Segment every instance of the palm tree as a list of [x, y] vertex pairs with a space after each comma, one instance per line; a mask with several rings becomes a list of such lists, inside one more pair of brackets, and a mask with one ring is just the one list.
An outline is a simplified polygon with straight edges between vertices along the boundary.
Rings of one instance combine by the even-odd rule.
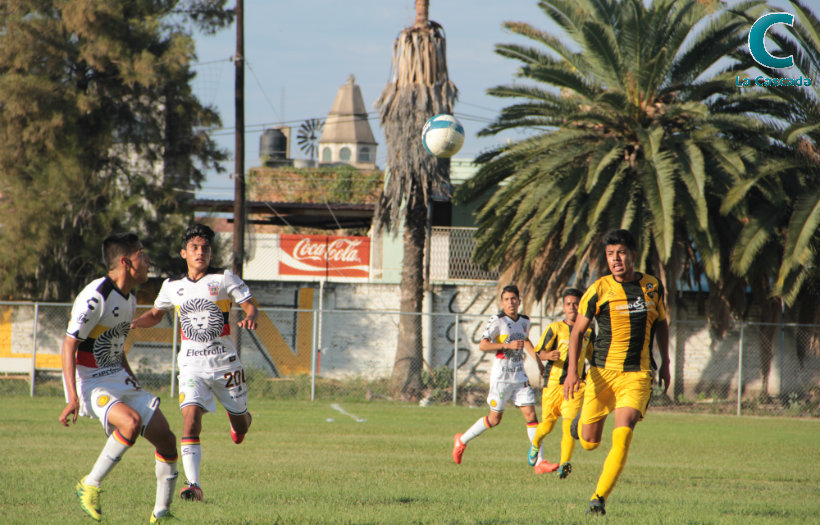
[[375, 210], [376, 229], [396, 233], [403, 223], [403, 255], [400, 309], [403, 314], [400, 319], [395, 363], [391, 381], [394, 394], [407, 399], [415, 399], [421, 391], [422, 352], [421, 335], [421, 317], [417, 314], [421, 312], [424, 282], [423, 259], [428, 211], [431, 196], [435, 193], [448, 195], [449, 161], [434, 158], [424, 150], [420, 138], [420, 132], [427, 119], [438, 113], [451, 113], [457, 94], [456, 86], [449, 79], [446, 61], [446, 42], [442, 27], [428, 18], [430, 0], [415, 0], [416, 19], [414, 24], [400, 32], [393, 46], [391, 79], [376, 102], [387, 143], [387, 180]]
[[[815, 324], [820, 320], [820, 311], [816, 306], [820, 298], [820, 272], [817, 255], [820, 245], [820, 89], [817, 81], [820, 77], [820, 21], [805, 4], [797, 0], [791, 0], [792, 7], [797, 16], [794, 25], [785, 29], [775, 28], [767, 34], [780, 49], [779, 56], [794, 56], [795, 68], [788, 70], [765, 71], [767, 75], [811, 78], [815, 82], [809, 87], [792, 88], [772, 87], [767, 94], [768, 112], [781, 131], [770, 150], [771, 154], [790, 161], [790, 169], [783, 169], [784, 161], [778, 162], [778, 169], [767, 169], [766, 165], [756, 172], [737, 180], [724, 202], [724, 210], [741, 210], [746, 219], [731, 253], [732, 271], [740, 275], [757, 275], [753, 289], [762, 292], [757, 302], [766, 312], [781, 307], [777, 300], [782, 299], [799, 322]], [[818, 354], [820, 334], [816, 329], [800, 335], [799, 340], [809, 340], [809, 345], [796, 344], [799, 359], [808, 351]], [[768, 397], [767, 375], [773, 354], [770, 347], [771, 334], [764, 334], [769, 351], [762, 353], [761, 369], [763, 373], [762, 397]], [[744, 15], [750, 23], [772, 8], [764, 2], [751, 2], [742, 6], [746, 9]], [[773, 326], [764, 328], [773, 333]]]
[[727, 249], [740, 231], [743, 219], [737, 211], [721, 211], [721, 202], [734, 182], [753, 169], [768, 144], [769, 127], [748, 114], [752, 101], [735, 86], [735, 78], [746, 66], [739, 60], [724, 60], [745, 44], [748, 27], [740, 15], [718, 9], [718, 2], [687, 0], [657, 0], [648, 5], [640, 0], [546, 0], [539, 3], [542, 10], [569, 38], [552, 35], [525, 23], [505, 23], [506, 28], [538, 45], [498, 44], [496, 53], [521, 62], [518, 77], [528, 81], [489, 89], [492, 95], [521, 100], [505, 109], [481, 134], [490, 135], [515, 127], [531, 132], [526, 139], [489, 151], [478, 159], [482, 164], [478, 174], [455, 194], [458, 200], [471, 200], [502, 182], [502, 186], [479, 210], [476, 261], [517, 275], [529, 298], [556, 298], [561, 289], [574, 279], [580, 284], [605, 272], [600, 240], [603, 233], [614, 228], [631, 229], [640, 243], [639, 266], [659, 275], [667, 289], [671, 308], [682, 278], [696, 288], [703, 278], [708, 279], [712, 319], [724, 326], [729, 321], [726, 306], [746, 287], [744, 281], [728, 272]]

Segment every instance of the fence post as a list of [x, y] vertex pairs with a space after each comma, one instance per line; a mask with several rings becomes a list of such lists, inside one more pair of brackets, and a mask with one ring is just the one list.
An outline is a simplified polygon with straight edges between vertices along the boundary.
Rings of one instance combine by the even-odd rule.
[[460, 314], [456, 313], [455, 318], [455, 333], [454, 337], [453, 360], [453, 405], [456, 406], [457, 404], [457, 377], [458, 361], [457, 363], [458, 355], [459, 329], [459, 315]]
[[311, 350], [311, 401], [315, 401], [316, 375], [317, 339], [318, 325], [318, 311], [314, 307], [313, 314]]
[[171, 355], [171, 359], [172, 363], [170, 383], [171, 398], [176, 397], [175, 390], [175, 382], [174, 378], [176, 370], [175, 365], [176, 367], [177, 338], [179, 333], [178, 320], [176, 309], [172, 309], [173, 323], [173, 333]]
[[30, 374], [30, 397], [34, 397], [36, 373], [36, 363], [37, 343], [39, 303], [35, 302], [34, 307], [34, 326], [33, 339], [32, 358]]
[[742, 320], [740, 324], [738, 364], [737, 399], [737, 416], [741, 416], [742, 379], [743, 348], [744, 332], [744, 324]]

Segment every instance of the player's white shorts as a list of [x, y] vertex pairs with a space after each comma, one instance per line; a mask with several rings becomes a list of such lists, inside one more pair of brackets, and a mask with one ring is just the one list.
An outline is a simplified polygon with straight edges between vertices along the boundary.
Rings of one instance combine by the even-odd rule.
[[536, 405], [535, 393], [529, 385], [523, 366], [523, 360], [500, 359], [496, 358], [491, 369], [490, 386], [487, 401], [492, 411], [503, 412], [508, 401], [512, 400], [513, 404], [518, 407]]
[[240, 415], [247, 412], [247, 387], [244, 370], [241, 365], [230, 369], [217, 372], [204, 372], [184, 370], [179, 373], [180, 408], [190, 405], [197, 405], [209, 412], [216, 412], [215, 398], [219, 400], [229, 414]]
[[80, 405], [80, 415], [99, 419], [107, 435], [111, 434], [116, 427], [108, 425], [108, 415], [111, 408], [118, 403], [124, 403], [139, 414], [142, 424], [140, 435], [144, 432], [160, 403], [160, 398], [142, 389], [138, 383], [123, 369], [114, 373], [100, 377], [87, 379], [77, 379], [77, 388]]

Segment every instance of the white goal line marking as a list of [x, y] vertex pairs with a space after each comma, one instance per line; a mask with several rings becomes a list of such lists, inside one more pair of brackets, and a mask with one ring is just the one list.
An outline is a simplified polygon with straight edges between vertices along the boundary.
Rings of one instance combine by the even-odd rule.
[[356, 422], [365, 422], [366, 420], [365, 418], [361, 418], [346, 411], [338, 404], [335, 403], [330, 405], [333, 410], [339, 411], [338, 412], [351, 418]]

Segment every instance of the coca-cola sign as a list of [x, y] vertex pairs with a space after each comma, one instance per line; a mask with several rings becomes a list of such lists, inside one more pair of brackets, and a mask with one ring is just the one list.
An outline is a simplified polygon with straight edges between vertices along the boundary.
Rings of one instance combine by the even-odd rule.
[[366, 237], [281, 234], [280, 238], [281, 258], [279, 264], [279, 275], [286, 275], [337, 277], [354, 277], [365, 278], [369, 277], [370, 238]]

